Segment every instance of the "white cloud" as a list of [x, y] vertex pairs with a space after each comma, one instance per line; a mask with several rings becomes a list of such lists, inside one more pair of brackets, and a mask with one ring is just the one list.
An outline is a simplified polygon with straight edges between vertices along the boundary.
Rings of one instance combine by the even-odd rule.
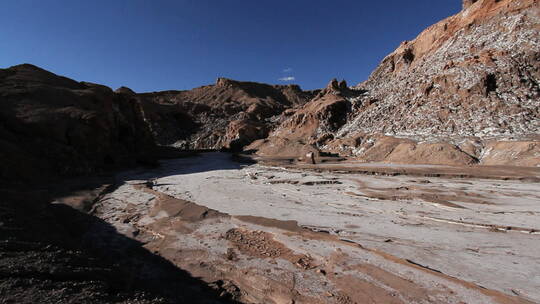
[[294, 81], [295, 79], [295, 77], [291, 76], [286, 76], [288, 77], [283, 77], [278, 79], [278, 80], [283, 81]]
[[283, 70], [284, 73], [288, 73], [293, 71], [293, 69], [289, 67], [288, 67], [284, 69]]

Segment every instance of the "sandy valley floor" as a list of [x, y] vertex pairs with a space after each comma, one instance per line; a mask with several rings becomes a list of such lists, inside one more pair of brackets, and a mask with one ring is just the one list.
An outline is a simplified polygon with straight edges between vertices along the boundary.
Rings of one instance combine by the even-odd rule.
[[473, 178], [428, 177], [419, 174], [388, 176], [346, 172], [335, 166], [320, 166], [315, 170], [233, 162], [229, 154], [207, 153], [196, 157], [163, 161], [158, 169], [125, 172], [117, 176], [119, 186], [101, 197], [91, 212], [114, 226], [120, 233], [145, 243], [145, 247], [207, 282], [219, 284], [236, 300], [248, 303], [540, 303], [540, 185], [537, 181], [540, 170], [527, 171], [527, 178], [506, 180]]

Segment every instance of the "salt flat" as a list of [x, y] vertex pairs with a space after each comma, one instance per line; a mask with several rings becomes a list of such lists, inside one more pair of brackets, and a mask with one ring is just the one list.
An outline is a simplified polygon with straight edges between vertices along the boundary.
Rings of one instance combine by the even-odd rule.
[[[249, 165], [234, 162], [228, 153], [206, 153], [197, 157], [162, 161], [160, 168], [153, 170], [123, 172], [117, 177], [125, 183], [101, 201], [97, 216], [109, 219], [121, 232], [132, 233], [132, 224], [121, 223], [118, 218], [120, 207], [109, 202], [127, 201], [139, 213], [138, 226], [150, 226], [171, 215], [166, 212], [150, 212], [156, 201], [156, 195], [164, 195], [191, 202], [233, 217], [236, 222], [246, 216], [297, 222], [299, 226], [385, 253], [454, 278], [506, 294], [540, 302], [540, 184], [532, 181], [461, 178], [422, 177], [402, 175], [396, 176], [377, 176], [351, 173], [345, 174], [330, 170], [317, 171], [253, 164]], [[328, 244], [313, 241], [310, 249], [302, 248], [290, 235], [277, 233], [275, 228], [253, 227], [253, 223], [242, 223], [243, 227], [267, 231], [287, 247], [317, 255], [323, 260], [329, 256], [325, 251]], [[224, 222], [197, 228], [200, 233], [211, 235], [219, 230], [233, 229], [233, 224]], [[474, 295], [468, 297], [469, 303], [490, 303]], [[185, 239], [175, 248], [197, 247]], [[144, 182], [149, 188], [145, 191], [135, 186]], [[227, 246], [222, 242], [211, 247]]]

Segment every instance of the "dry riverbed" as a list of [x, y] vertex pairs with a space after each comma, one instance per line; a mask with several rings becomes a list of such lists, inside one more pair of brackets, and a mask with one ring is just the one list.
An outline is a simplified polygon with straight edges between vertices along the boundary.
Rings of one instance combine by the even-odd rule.
[[[238, 163], [225, 153], [207, 153], [196, 157], [163, 161], [158, 169], [123, 172], [117, 176], [118, 184], [94, 202], [91, 213], [115, 227], [119, 233], [144, 243], [144, 247], [197, 277], [223, 290], [223, 296], [245, 303], [532, 303], [540, 301], [540, 196], [539, 169], [527, 170], [523, 176], [506, 171], [512, 178], [503, 180], [492, 174], [487, 178], [457, 178], [450, 174], [428, 177], [429, 170], [418, 165], [414, 174], [391, 174], [381, 165], [380, 176], [352, 170], [353, 165], [290, 166], [286, 167]], [[438, 168], [448, 173], [449, 168]], [[58, 202], [74, 203], [65, 199]]]

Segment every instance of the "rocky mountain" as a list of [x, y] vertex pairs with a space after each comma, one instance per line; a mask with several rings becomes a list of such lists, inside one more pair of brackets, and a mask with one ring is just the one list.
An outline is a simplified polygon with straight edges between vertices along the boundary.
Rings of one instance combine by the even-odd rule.
[[0, 153], [5, 162], [0, 175], [8, 179], [31, 178], [50, 175], [65, 176], [89, 173], [119, 166], [152, 160], [156, 144], [184, 149], [222, 149], [254, 151], [261, 156], [299, 157], [307, 152], [330, 153], [370, 161], [464, 165], [472, 164], [537, 166], [540, 162], [540, 6], [537, 0], [466, 0], [462, 11], [428, 28], [412, 41], [406, 41], [384, 59], [367, 80], [355, 86], [333, 80], [322, 90], [304, 91], [297, 85], [271, 85], [220, 78], [213, 84], [185, 91], [168, 91], [137, 94], [125, 86], [114, 91], [104, 86], [71, 80], [27, 64], [0, 70]]
[[155, 144], [139, 101], [115, 93], [105, 86], [84, 82], [79, 82], [59, 76], [29, 64], [24, 64], [5, 69], [0, 69], [0, 155], [2, 162], [0, 178], [7, 181], [21, 181], [28, 182], [53, 177], [64, 177], [94, 173], [122, 166], [152, 162]]
[[351, 100], [355, 100], [362, 95], [364, 91], [348, 87], [345, 81], [339, 82], [334, 78], [326, 88], [322, 90], [311, 100], [302, 107], [285, 111], [280, 119], [283, 122], [272, 132], [268, 138], [258, 140], [249, 145], [246, 149], [251, 150], [256, 150], [259, 155], [266, 156], [299, 156], [309, 152], [318, 152], [319, 147], [327, 141], [333, 139], [334, 135], [347, 121], [347, 116], [351, 111]]
[[[353, 87], [340, 86], [334, 81], [317, 97], [293, 114], [271, 134], [266, 141], [253, 144], [250, 148], [258, 149], [260, 155], [270, 155], [279, 151], [281, 155], [301, 155], [303, 150], [318, 150], [356, 157], [368, 161], [447, 164], [506, 164], [532, 166], [540, 164], [540, 86], [540, 6], [537, 0], [512, 1], [508, 0], [465, 0], [462, 11], [428, 28], [412, 41], [405, 41], [393, 52], [385, 57], [367, 81]], [[298, 149], [290, 149], [292, 141]]]
[[157, 156], [156, 146], [171, 146], [188, 150], [211, 149], [217, 150], [222, 149], [238, 150], [255, 140], [267, 137], [269, 132], [277, 125], [281, 114], [286, 110], [303, 105], [319, 91], [303, 91], [297, 85], [270, 85], [219, 78], [215, 84], [184, 91], [169, 91], [138, 94], [123, 86], [114, 92], [106, 86], [85, 82], [78, 82], [52, 73], [30, 64], [24, 64], [5, 69], [0, 69], [0, 154], [4, 162], [0, 177], [9, 180], [38, 180], [45, 177], [62, 177], [88, 174], [138, 163], [152, 163]]
[[[540, 8], [537, 1], [509, 1], [482, 0], [478, 1], [465, 1], [463, 11], [428, 28], [414, 40], [403, 42], [398, 49], [386, 57], [366, 82], [356, 86], [369, 92], [358, 104], [359, 108], [350, 122], [338, 135], [346, 135], [357, 131], [372, 132], [381, 132], [403, 136], [476, 136], [481, 137], [506, 135], [523, 136], [538, 132], [540, 127], [539, 108], [540, 88], [538, 82], [540, 78], [539, 60], [540, 39], [538, 28], [540, 24]], [[379, 119], [383, 116], [388, 119]]]
[[300, 106], [306, 103], [317, 92], [303, 91], [296, 85], [270, 85], [252, 82], [241, 82], [219, 77], [215, 84], [201, 87], [186, 91], [170, 91], [138, 94], [134, 94], [126, 89], [117, 91], [124, 95], [132, 96], [144, 104], [153, 133], [158, 143], [162, 145], [170, 145], [184, 149], [226, 149], [239, 150], [256, 139], [265, 138], [275, 125], [280, 114], [287, 109]]

